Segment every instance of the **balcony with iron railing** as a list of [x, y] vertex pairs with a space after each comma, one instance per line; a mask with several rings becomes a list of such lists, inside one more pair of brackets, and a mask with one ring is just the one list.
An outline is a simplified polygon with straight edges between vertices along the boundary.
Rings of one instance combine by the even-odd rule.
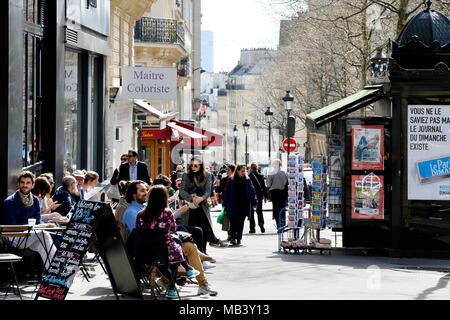
[[185, 32], [184, 27], [182, 23], [176, 20], [172, 19], [154, 18], [148, 17], [144, 17], [136, 22], [134, 39], [135, 41], [167, 44], [180, 44], [183, 48], [185, 44]]

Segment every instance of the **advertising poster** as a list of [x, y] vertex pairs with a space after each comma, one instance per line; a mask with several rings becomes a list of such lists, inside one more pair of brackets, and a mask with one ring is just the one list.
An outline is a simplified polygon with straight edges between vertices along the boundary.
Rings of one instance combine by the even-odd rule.
[[371, 174], [366, 176], [362, 175], [352, 176], [352, 219], [384, 219], [384, 177]]
[[352, 126], [352, 170], [384, 170], [384, 160], [383, 156], [384, 152], [384, 126]]
[[450, 106], [440, 105], [410, 105], [408, 108], [408, 200], [450, 200], [450, 150], [449, 146], [450, 138]]

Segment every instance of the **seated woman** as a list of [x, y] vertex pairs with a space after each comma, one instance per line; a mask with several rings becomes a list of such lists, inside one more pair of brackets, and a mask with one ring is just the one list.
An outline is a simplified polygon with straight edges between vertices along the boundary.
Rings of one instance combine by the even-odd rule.
[[59, 218], [63, 217], [59, 213], [55, 212], [52, 213], [52, 211], [57, 209], [61, 205], [56, 201], [49, 205], [47, 201], [46, 196], [50, 191], [51, 187], [50, 183], [47, 178], [43, 177], [36, 178], [34, 187], [31, 192], [38, 198], [40, 203], [41, 219], [42, 221], [46, 222], [50, 219]]
[[[136, 220], [136, 228], [143, 228], [154, 229], [159, 228], [164, 230], [168, 233], [166, 242], [168, 247], [169, 255], [169, 260], [171, 264], [169, 268], [165, 270], [160, 270], [165, 277], [171, 278], [170, 275], [175, 274], [178, 267], [177, 262], [181, 263], [185, 269], [188, 278], [195, 278], [200, 272], [192, 268], [186, 261], [181, 245], [173, 239], [172, 234], [176, 232], [176, 224], [172, 212], [168, 207], [168, 193], [165, 187], [159, 185], [151, 188], [149, 194], [148, 203], [146, 209], [140, 212]], [[169, 286], [168, 298], [171, 299], [178, 297], [175, 289], [175, 285], [172, 281]]]

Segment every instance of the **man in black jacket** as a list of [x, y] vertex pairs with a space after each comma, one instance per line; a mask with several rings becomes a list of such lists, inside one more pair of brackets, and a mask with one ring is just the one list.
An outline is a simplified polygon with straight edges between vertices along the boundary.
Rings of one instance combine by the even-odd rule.
[[147, 165], [143, 162], [137, 160], [137, 152], [134, 150], [129, 150], [127, 156], [128, 158], [128, 162], [122, 164], [119, 168], [119, 172], [117, 180], [115, 179], [111, 179], [111, 185], [117, 183], [123, 180], [127, 181], [140, 180], [145, 182], [150, 185], [151, 181]]
[[180, 163], [176, 168], [176, 172], [171, 176], [171, 186], [176, 192], [178, 189], [176, 185], [176, 180], [182, 177], [182, 176], [184, 172], [183, 167]]
[[[258, 203], [256, 211], [258, 218], [258, 224], [261, 230], [261, 234], [265, 232], [264, 224], [263, 209], [262, 211], [263, 199], [265, 203], [267, 200], [267, 189], [265, 184], [264, 177], [259, 173], [258, 168], [258, 164], [252, 161], [250, 169], [251, 168], [249, 176], [252, 182], [256, 192]], [[254, 216], [255, 210], [252, 208], [250, 219], [250, 229], [249, 233], [255, 233], [255, 220]]]

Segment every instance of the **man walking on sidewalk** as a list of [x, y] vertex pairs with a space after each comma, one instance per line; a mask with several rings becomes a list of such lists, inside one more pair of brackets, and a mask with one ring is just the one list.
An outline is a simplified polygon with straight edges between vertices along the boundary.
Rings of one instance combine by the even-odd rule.
[[[257, 162], [251, 162], [251, 168], [249, 176], [252, 182], [257, 196], [258, 204], [256, 210], [258, 222], [258, 226], [261, 228], [261, 233], [265, 233], [263, 212], [262, 208], [263, 204], [263, 200], [265, 204], [267, 200], [267, 189], [265, 185], [264, 177], [260, 174], [258, 170], [258, 166]], [[256, 233], [255, 226], [255, 209], [252, 208], [250, 219], [250, 229], [249, 233]]]

